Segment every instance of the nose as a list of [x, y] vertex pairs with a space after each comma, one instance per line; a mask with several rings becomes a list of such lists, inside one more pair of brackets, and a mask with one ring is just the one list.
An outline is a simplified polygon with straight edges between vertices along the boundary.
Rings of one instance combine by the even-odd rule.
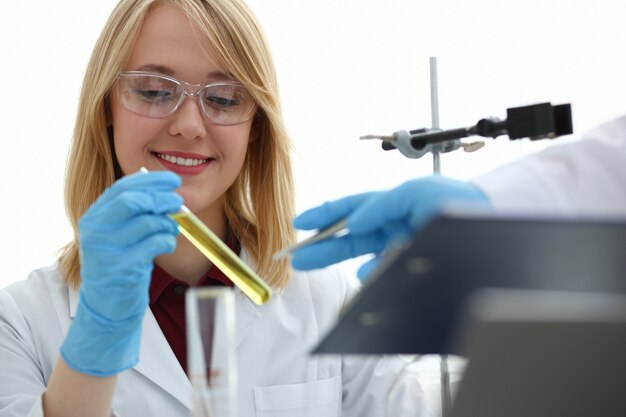
[[202, 138], [206, 136], [207, 132], [205, 124], [206, 120], [199, 103], [197, 97], [191, 96], [187, 96], [173, 116], [173, 121], [170, 127], [170, 133], [175, 136], [179, 135], [186, 139], [191, 140]]

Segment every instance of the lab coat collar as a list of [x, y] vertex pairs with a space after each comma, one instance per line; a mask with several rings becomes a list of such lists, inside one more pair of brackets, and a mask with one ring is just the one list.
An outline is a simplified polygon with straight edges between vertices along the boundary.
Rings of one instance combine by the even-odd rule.
[[261, 316], [256, 306], [243, 292], [237, 288], [235, 290], [235, 306], [236, 340], [236, 345], [232, 347], [234, 349], [238, 347], [248, 335], [253, 328], [254, 324]]
[[69, 315], [72, 320], [75, 316], [78, 305], [79, 299], [79, 294], [77, 289], [69, 289]]
[[[252, 329], [254, 324], [261, 316], [256, 305], [239, 289], [235, 287], [235, 311], [236, 333], [236, 344], [235, 348], [240, 345], [242, 341], [246, 338]], [[257, 269], [245, 248], [242, 248], [240, 255], [242, 261], [250, 266], [252, 270], [256, 271]]]
[[143, 323], [139, 363], [133, 369], [140, 373], [152, 381], [178, 400], [189, 409], [191, 409], [191, 385], [189, 380], [185, 374], [160, 328], [151, 310], [148, 308]]

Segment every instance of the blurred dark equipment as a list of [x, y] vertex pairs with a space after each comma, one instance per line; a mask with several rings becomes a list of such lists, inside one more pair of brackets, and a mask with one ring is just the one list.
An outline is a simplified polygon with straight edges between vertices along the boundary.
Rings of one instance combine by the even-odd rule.
[[626, 361], [623, 356], [626, 349], [626, 296], [622, 294], [573, 293], [546, 291], [505, 290], [485, 290], [472, 297], [463, 313], [466, 322], [459, 338], [459, 345], [463, 354], [469, 361], [455, 396], [450, 417], [563, 417], [586, 417], [590, 416], [621, 417], [626, 416], [626, 398], [623, 394], [623, 378], [626, 371]]

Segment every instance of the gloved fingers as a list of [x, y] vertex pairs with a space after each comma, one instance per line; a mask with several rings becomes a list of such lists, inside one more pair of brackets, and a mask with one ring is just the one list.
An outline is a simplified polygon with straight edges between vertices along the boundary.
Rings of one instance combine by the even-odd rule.
[[427, 200], [428, 196], [423, 193], [423, 189], [425, 185], [423, 179], [408, 181], [393, 189], [382, 193], [378, 193], [367, 200], [348, 217], [348, 228], [351, 233], [360, 234], [370, 233], [375, 230], [383, 228], [385, 224], [391, 221], [406, 221], [415, 206], [419, 204], [423, 200]]
[[152, 190], [170, 191], [179, 188], [182, 184], [181, 177], [170, 171], [153, 171], [145, 173], [138, 172], [125, 176], [115, 182], [106, 192], [112, 197], [118, 193], [122, 193], [131, 190], [143, 190], [147, 191]]
[[175, 221], [164, 215], [142, 214], [118, 224], [93, 224], [88, 227], [81, 227], [79, 231], [79, 239], [80, 245], [84, 250], [102, 248], [109, 248], [114, 251], [116, 247], [122, 250], [128, 246], [133, 245], [141, 241], [154, 234], [164, 233], [168, 233], [174, 236], [178, 235], [178, 229]]
[[409, 223], [415, 232], [420, 232], [441, 210], [442, 204], [425, 204], [419, 205], [415, 207], [409, 218]]
[[139, 242], [134, 246], [134, 251], [141, 254], [151, 261], [157, 256], [174, 252], [176, 248], [176, 237], [170, 233], [161, 233], [157, 234], [154, 234]]
[[291, 262], [294, 268], [302, 270], [315, 269], [327, 266], [348, 259], [369, 253], [378, 252], [384, 248], [386, 242], [385, 237], [380, 234], [376, 234], [354, 237], [349, 234], [343, 236], [322, 241], [302, 247], [294, 252]]
[[168, 233], [161, 233], [152, 235], [132, 245], [127, 246], [97, 245], [81, 247], [81, 275], [86, 288], [114, 285], [126, 285], [133, 286], [137, 282], [149, 280], [154, 258], [160, 255], [174, 252], [176, 245], [176, 237]]
[[465, 207], [468, 209], [483, 208], [487, 208], [490, 204], [483, 192], [473, 185], [460, 182], [451, 184], [440, 194], [436, 195], [431, 199], [415, 206], [412, 211], [408, 220], [410, 225], [416, 232], [420, 231], [441, 212], [446, 207]]
[[397, 241], [405, 241], [411, 238], [415, 233], [413, 229], [407, 221], [389, 221], [381, 226], [383, 234], [386, 236], [386, 242]]
[[128, 175], [120, 179], [105, 190], [92, 206], [96, 208], [114, 198], [118, 195], [130, 191], [144, 191], [148, 192], [161, 191], [173, 191], [180, 187], [182, 182], [179, 176], [169, 171], [153, 171], [155, 172], [144, 173], [140, 172]]
[[172, 191], [133, 191], [119, 193], [103, 202], [99, 202], [100, 204], [92, 206], [81, 220], [84, 223], [88, 222], [94, 224], [116, 224], [127, 220], [141, 214], [148, 213], [160, 214], [173, 213], [179, 211], [183, 201], [182, 197]]
[[175, 252], [176, 244], [176, 239], [175, 235], [169, 232], [160, 232], [151, 234], [140, 240], [125, 246], [105, 243], [98, 244], [97, 242], [92, 246], [84, 247], [83, 255], [85, 258], [83, 263], [89, 265], [92, 260], [94, 264], [98, 263], [103, 268], [114, 271], [120, 275], [135, 276], [133, 275], [142, 274], [145, 269], [150, 267], [155, 257], [162, 254]]
[[349, 215], [353, 210], [377, 192], [370, 192], [368, 193], [358, 194], [342, 198], [334, 201], [328, 202], [305, 211], [299, 215], [294, 219], [293, 224], [297, 229], [306, 230], [322, 229]]
[[381, 260], [381, 256], [375, 256], [375, 257], [361, 265], [357, 271], [357, 276], [363, 283], [371, 278], [373, 272], [377, 269], [379, 265]]
[[361, 266], [357, 272], [357, 275], [362, 281], [368, 279], [371, 274], [378, 266], [384, 255], [384, 251], [391, 249], [396, 250], [402, 250], [411, 240], [415, 233], [410, 227], [404, 223], [396, 222], [391, 222], [386, 226], [385, 235], [386, 235], [384, 247], [379, 247], [378, 251], [373, 251], [376, 255], [375, 257]]
[[[432, 214], [440, 211], [443, 204], [456, 201], [486, 201], [486, 196], [474, 186], [466, 182], [439, 176], [431, 176], [408, 181], [385, 193], [381, 193], [366, 201], [348, 218], [348, 228], [353, 233], [368, 233], [379, 228], [385, 223], [391, 221], [407, 221], [412, 226], [421, 226], [432, 218]], [[423, 218], [419, 215], [427, 215]]]

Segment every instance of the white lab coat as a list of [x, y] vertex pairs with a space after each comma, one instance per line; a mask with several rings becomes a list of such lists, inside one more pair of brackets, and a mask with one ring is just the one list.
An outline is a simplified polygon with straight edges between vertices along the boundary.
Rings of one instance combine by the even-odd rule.
[[607, 216], [626, 217], [626, 115], [598, 126], [586, 134], [580, 140], [562, 145], [556, 144], [536, 154], [526, 157], [481, 176], [472, 181], [486, 193], [497, 211], [516, 212], [527, 214], [552, 214], [568, 216]]
[[[336, 319], [338, 313], [357, 289], [342, 274], [333, 270], [294, 273], [291, 283], [263, 306], [257, 306], [236, 289], [236, 323], [239, 417], [280, 417], [385, 416], [386, 396], [397, 375], [407, 363], [400, 357], [344, 357], [333, 355], [309, 356], [307, 352], [319, 341]], [[77, 291], [69, 291], [55, 265], [34, 271], [26, 281], [18, 282], [0, 291], [0, 417], [42, 416], [41, 395], [47, 385], [61, 345], [78, 305]], [[182, 417], [190, 415], [190, 384], [152, 314], [148, 308], [143, 325], [140, 362], [132, 369], [120, 374], [113, 402], [113, 414], [122, 417]], [[394, 386], [391, 417], [431, 415], [424, 404], [424, 394], [416, 378], [409, 378]]]

